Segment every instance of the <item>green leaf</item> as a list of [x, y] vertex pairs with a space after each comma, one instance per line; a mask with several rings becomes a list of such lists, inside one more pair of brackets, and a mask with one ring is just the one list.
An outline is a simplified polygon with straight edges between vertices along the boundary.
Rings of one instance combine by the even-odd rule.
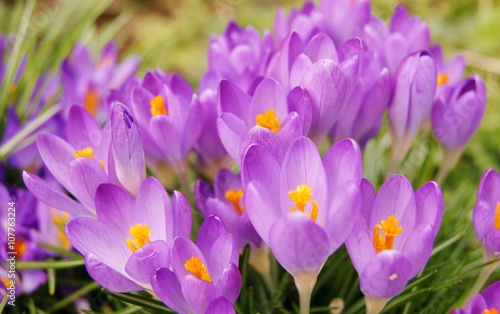
[[146, 309], [152, 310], [155, 313], [175, 313], [164, 305], [163, 303], [155, 299], [141, 295], [132, 293], [117, 293], [109, 291], [110, 290], [102, 289], [108, 294], [127, 303], [138, 305]]
[[78, 260], [58, 260], [50, 261], [28, 262], [17, 262], [15, 267], [19, 270], [28, 269], [61, 269], [72, 268], [84, 265], [84, 259]]

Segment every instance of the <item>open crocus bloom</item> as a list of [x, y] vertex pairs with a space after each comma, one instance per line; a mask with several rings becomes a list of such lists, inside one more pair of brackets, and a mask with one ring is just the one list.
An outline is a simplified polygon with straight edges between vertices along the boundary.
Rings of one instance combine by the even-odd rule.
[[470, 299], [465, 309], [455, 309], [449, 314], [496, 314], [500, 313], [500, 280], [487, 287], [481, 294], [476, 295]]
[[148, 178], [143, 182], [135, 200], [126, 190], [111, 184], [101, 184], [96, 191], [96, 203], [97, 219], [86, 217], [78, 217], [70, 221], [67, 226], [67, 235], [74, 247], [85, 256], [86, 269], [93, 279], [106, 288], [113, 291], [124, 292], [151, 288], [149, 281], [149, 277], [156, 269], [170, 264], [169, 248], [174, 238], [179, 235], [189, 237], [191, 230], [191, 210], [187, 200], [180, 192], [173, 192], [172, 205], [164, 188], [159, 181], [154, 178]]
[[183, 235], [174, 239], [171, 251], [171, 266], [158, 269], [151, 277], [151, 284], [155, 292], [162, 301], [173, 310], [179, 313], [235, 313], [232, 304], [237, 300], [242, 284], [242, 279], [238, 267], [239, 258], [238, 247], [232, 235], [227, 232], [222, 222], [215, 216], [210, 216], [204, 222], [200, 228], [196, 245]]
[[473, 219], [474, 229], [477, 237], [484, 246], [484, 256], [487, 261], [500, 258], [500, 175], [495, 169], [489, 169], [482, 176], [478, 189], [477, 196], [477, 201], [473, 213]]
[[360, 216], [355, 225], [352, 233], [346, 241], [346, 247], [354, 266], [359, 274], [361, 290], [368, 299], [389, 299], [401, 293], [409, 280], [418, 274], [426, 264], [432, 251], [434, 239], [441, 222], [443, 211], [443, 198], [439, 186], [433, 182], [428, 182], [415, 192], [407, 179], [401, 175], [392, 175], [382, 186], [376, 196], [373, 187], [368, 181], [363, 179], [361, 186], [363, 205]]
[[271, 249], [278, 262], [293, 276], [301, 298], [301, 309], [309, 304], [303, 304], [302, 295], [312, 292], [317, 276], [328, 256], [341, 246], [351, 230], [359, 211], [360, 203], [358, 186], [361, 179], [361, 154], [358, 146], [353, 140], [345, 139], [332, 146], [322, 160], [315, 145], [309, 138], [300, 137], [292, 143], [281, 165], [270, 150], [263, 146], [257, 145], [250, 146], [243, 159], [242, 179], [245, 189], [245, 200], [246, 210], [254, 227], [262, 239]]

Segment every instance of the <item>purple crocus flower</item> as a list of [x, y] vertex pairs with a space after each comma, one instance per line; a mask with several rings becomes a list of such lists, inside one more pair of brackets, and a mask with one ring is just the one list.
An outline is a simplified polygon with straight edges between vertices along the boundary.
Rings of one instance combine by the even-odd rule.
[[339, 49], [338, 53], [341, 61], [357, 56], [359, 63], [358, 71], [352, 76], [353, 80], [349, 83], [352, 87], [352, 91], [346, 99], [346, 104], [343, 108], [340, 117], [335, 123], [329, 134], [333, 142], [337, 141], [344, 138], [352, 138], [358, 142], [362, 148], [369, 139], [376, 135], [382, 123], [382, 116], [389, 103], [392, 92], [392, 84], [388, 68], [382, 67], [376, 56], [376, 53], [368, 49], [361, 40], [355, 38], [345, 42]]
[[278, 43], [281, 43], [286, 36], [292, 32], [296, 32], [302, 40], [307, 41], [317, 34], [323, 31], [322, 18], [321, 12], [314, 7], [314, 2], [308, 0], [301, 9], [297, 9], [293, 8], [290, 12], [287, 18], [284, 9], [279, 9], [275, 18], [275, 35]]
[[275, 154], [282, 160], [284, 152], [292, 140], [302, 135], [302, 126], [299, 116], [294, 112], [290, 112], [289, 108], [304, 96], [300, 93], [296, 95], [292, 93], [287, 96], [280, 84], [272, 78], [266, 78], [260, 82], [252, 96], [248, 95], [231, 82], [226, 80], [221, 81], [219, 90], [221, 111], [217, 124], [218, 132], [222, 142], [228, 153], [239, 166], [242, 154], [249, 145], [256, 143], [265, 144], [273, 148]]
[[101, 184], [97, 189], [95, 198], [97, 219], [86, 217], [78, 217], [71, 220], [67, 225], [66, 231], [69, 239], [75, 248], [85, 256], [85, 263], [87, 270], [92, 278], [104, 287], [113, 291], [122, 292], [151, 288], [149, 277], [156, 269], [170, 264], [170, 255], [169, 248], [176, 236], [189, 237], [191, 230], [191, 210], [188, 201], [181, 193], [174, 191], [172, 198], [172, 204], [162, 184], [154, 178], [148, 178], [141, 185], [136, 198], [120, 187], [110, 184]]
[[200, 107], [200, 103], [192, 88], [186, 80], [177, 74], [169, 75], [160, 70], [147, 72], [140, 86], [134, 87], [132, 91], [132, 110], [139, 126], [148, 164], [155, 171], [159, 171], [159, 165], [163, 162], [168, 162], [181, 178], [186, 171], [186, 158], [197, 140], [203, 124], [198, 122]]
[[426, 52], [418, 52], [405, 59], [399, 68], [394, 80], [395, 84], [392, 101], [388, 110], [389, 124], [392, 141], [392, 156], [393, 166], [399, 164], [404, 158], [409, 150], [414, 139], [424, 122], [430, 118], [436, 85], [436, 81], [437, 77], [436, 70], [432, 57]]
[[102, 129], [88, 112], [79, 106], [72, 107], [67, 123], [68, 142], [52, 134], [42, 134], [38, 136], [37, 141], [39, 152], [46, 166], [59, 183], [80, 202], [75, 202], [58, 189], [44, 181], [34, 174], [23, 172], [23, 178], [25, 183], [28, 188], [38, 199], [52, 207], [75, 214], [95, 214], [95, 192], [99, 184], [108, 182], [123, 186], [133, 194], [136, 194], [140, 184], [145, 178], [144, 154], [137, 125], [132, 117], [122, 104], [116, 103], [113, 107], [111, 122]]
[[500, 174], [494, 169], [488, 169], [483, 175], [478, 187], [476, 204], [473, 211], [473, 219], [474, 229], [477, 237], [484, 247], [484, 257], [486, 261], [496, 260], [500, 258]]
[[270, 57], [274, 50], [274, 43], [270, 32], [266, 31], [262, 39], [257, 30], [250, 26], [243, 28], [233, 21], [231, 21], [222, 35], [216, 36], [212, 36], [208, 51], [208, 70], [201, 79], [200, 88], [201, 92], [207, 89], [217, 90], [218, 83], [223, 79], [229, 79], [245, 92], [251, 93], [256, 83], [263, 75]]
[[435, 98], [438, 98], [442, 92], [457, 85], [462, 79], [463, 74], [465, 69], [465, 60], [463, 56], [456, 56], [451, 60], [447, 62], [445, 61], [444, 56], [442, 49], [440, 45], [433, 45], [429, 51], [433, 58], [436, 66], [437, 72], [437, 88]]
[[281, 164], [270, 150], [264, 146], [254, 145], [249, 147], [243, 159], [242, 178], [245, 188], [245, 200], [246, 210], [255, 229], [262, 239], [271, 249], [278, 262], [293, 276], [299, 292], [302, 313], [308, 311], [311, 293], [316, 281], [317, 276], [328, 256], [340, 247], [350, 233], [355, 221], [354, 217], [359, 213], [360, 203], [358, 186], [361, 179], [361, 154], [358, 145], [352, 140], [346, 139], [333, 145], [322, 160], [315, 145], [309, 138], [300, 137], [291, 144]]
[[486, 89], [483, 81], [479, 76], [475, 75], [465, 79], [451, 89], [447, 93], [443, 93], [440, 98], [435, 101], [432, 110], [432, 122], [433, 130], [437, 138], [447, 151], [462, 150], [477, 129], [484, 114], [486, 103]]
[[363, 179], [360, 186], [362, 192], [363, 204], [361, 212], [351, 234], [346, 241], [346, 247], [352, 262], [360, 277], [360, 288], [366, 298], [368, 312], [377, 313], [383, 308], [389, 299], [401, 293], [409, 280], [414, 277], [423, 269], [431, 254], [434, 240], [440, 225], [443, 213], [443, 198], [439, 186], [433, 182], [428, 182], [414, 192], [409, 181], [403, 175], [392, 175], [382, 186], [376, 196], [372, 185], [368, 181]]
[[240, 249], [244, 248], [246, 244], [250, 244], [253, 250], [261, 245], [262, 241], [252, 225], [245, 209], [244, 198], [244, 194], [240, 176], [227, 169], [221, 169], [215, 176], [213, 189], [204, 181], [200, 179], [196, 183], [194, 191], [196, 202], [201, 213], [205, 217], [216, 215], [223, 221], [228, 231], [235, 237]]
[[200, 228], [196, 245], [183, 235], [175, 238], [171, 250], [171, 268], [165, 267], [159, 269], [151, 277], [151, 284], [155, 293], [168, 307], [179, 313], [235, 313], [232, 304], [237, 300], [242, 284], [242, 279], [238, 267], [239, 258], [238, 247], [232, 235], [227, 232], [222, 222], [215, 215], [206, 219]]
[[139, 56], [132, 56], [125, 60], [121, 64], [117, 65], [117, 50], [115, 42], [110, 42], [104, 47], [98, 60], [95, 62], [88, 48], [81, 44], [75, 45], [70, 57], [63, 61], [61, 72], [61, 79], [64, 87], [62, 98], [67, 107], [65, 114], [68, 114], [71, 106], [76, 105], [84, 107], [90, 113], [100, 121], [106, 121], [108, 117], [111, 103], [106, 102], [108, 96], [111, 90], [120, 88], [126, 81], [133, 77], [138, 67], [140, 60]]
[[371, 19], [371, 2], [368, 0], [320, 0], [320, 9], [323, 15], [323, 24], [326, 32], [333, 40], [336, 45], [339, 45], [348, 40], [361, 34], [364, 26]]
[[465, 309], [455, 309], [449, 313], [451, 314], [474, 314], [478, 313], [483, 314], [496, 314], [500, 313], [500, 280], [488, 286], [481, 294], [476, 295], [469, 300]]

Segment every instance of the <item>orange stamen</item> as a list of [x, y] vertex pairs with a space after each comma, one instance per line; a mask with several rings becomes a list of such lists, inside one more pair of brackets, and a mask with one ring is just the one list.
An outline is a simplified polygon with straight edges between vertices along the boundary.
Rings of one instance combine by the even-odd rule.
[[132, 252], [133, 253], [144, 246], [145, 244], [150, 242], [149, 235], [150, 237], [151, 231], [147, 224], [144, 225], [140, 224], [134, 224], [129, 230], [129, 232], [132, 237], [132, 239], [127, 238], [126, 240], [127, 244]]
[[154, 116], [163, 115], [167, 115], [168, 112], [166, 107], [165, 100], [162, 96], [159, 95], [150, 100], [151, 111], [151, 114], [154, 118]]
[[192, 273], [195, 277], [199, 279], [207, 282], [212, 283], [211, 277], [210, 276], [206, 267], [202, 262], [202, 260], [198, 257], [196, 257], [192, 256], [192, 257], [188, 259], [184, 265], [185, 269]]
[[296, 210], [305, 213], [309, 217], [310, 217], [315, 223], [318, 215], [318, 205], [316, 201], [311, 202], [312, 207], [310, 212], [305, 212], [305, 208], [308, 203], [313, 197], [312, 190], [307, 184], [301, 184], [294, 190], [289, 191], [288, 194], [289, 197], [293, 202], [297, 208], [292, 206], [290, 209], [292, 212]]
[[243, 205], [240, 206], [240, 201], [244, 196], [243, 189], [233, 190], [230, 189], [225, 192], [225, 198], [232, 204], [234, 209], [236, 210], [239, 215], [242, 215], [245, 210], [245, 206]]
[[[403, 229], [402, 226], [398, 226], [399, 221], [394, 215], [390, 215], [386, 220], [382, 220], [380, 224], [377, 224], [374, 228], [373, 244], [376, 251], [378, 253], [384, 250], [389, 250], [393, 249], [395, 237], [402, 233]], [[380, 230], [382, 233], [381, 235]]]
[[445, 73], [439, 73], [437, 79], [437, 86], [441, 86], [449, 82], [449, 76]]
[[269, 110], [262, 114], [257, 115], [256, 118], [256, 125], [259, 126], [266, 128], [270, 130], [275, 134], [281, 129], [280, 121], [279, 120], [277, 115], [273, 109], [269, 109]]

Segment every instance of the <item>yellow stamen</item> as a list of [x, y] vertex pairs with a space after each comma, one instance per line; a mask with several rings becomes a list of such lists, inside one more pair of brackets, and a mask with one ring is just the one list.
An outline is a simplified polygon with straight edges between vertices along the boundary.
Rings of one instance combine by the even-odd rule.
[[70, 218], [68, 213], [66, 212], [61, 212], [60, 216], [57, 211], [55, 209], [51, 208], [51, 214], [54, 225], [57, 227], [57, 234], [60, 241], [60, 242], [64, 248], [70, 249], [72, 247], [71, 246], [70, 242], [65, 233], [65, 227], [69, 219]]
[[[381, 223], [376, 225], [374, 228], [373, 244], [376, 251], [378, 253], [384, 250], [389, 250], [393, 249], [395, 237], [403, 232], [402, 226], [398, 226], [399, 221], [394, 215], [390, 215], [386, 220], [381, 220]], [[380, 231], [383, 233], [381, 235]]]
[[4, 277], [0, 277], [1, 282], [2, 282], [5, 287], [5, 288], [9, 288], [10, 286], [10, 280], [8, 278]]
[[140, 224], [134, 224], [129, 230], [129, 232], [133, 239], [127, 238], [126, 240], [127, 244], [132, 252], [133, 253], [144, 246], [145, 244], [150, 242], [149, 235], [150, 237], [151, 231], [147, 224], [144, 225]]
[[84, 107], [87, 111], [93, 115], [97, 112], [98, 104], [99, 106], [100, 96], [99, 92], [93, 89], [89, 89], [85, 95], [84, 100]]
[[497, 203], [497, 204], [495, 216], [494, 223], [494, 228], [496, 229], [500, 229], [500, 202]]
[[277, 115], [273, 109], [269, 109], [269, 110], [262, 114], [257, 115], [256, 118], [256, 125], [266, 128], [270, 130], [275, 134], [279, 131], [280, 131], [281, 127], [280, 122]]
[[489, 308], [491, 309], [487, 309], [483, 310], [482, 314], [499, 314], [499, 311], [498, 310], [494, 308]]
[[311, 201], [312, 208], [309, 213], [305, 212], [305, 207], [312, 198], [313, 197], [312, 190], [307, 184], [301, 184], [294, 190], [289, 191], [288, 194], [289, 197], [293, 202], [297, 208], [291, 207], [290, 211], [300, 210], [298, 211], [305, 213], [309, 217], [310, 217], [315, 223], [318, 215], [318, 205], [316, 201]]
[[77, 151], [74, 153], [74, 157], [79, 158], [83, 157], [93, 159], [95, 159], [95, 157], [93, 154], [93, 149], [90, 147], [86, 147], [82, 149]]
[[210, 276], [206, 267], [202, 262], [202, 261], [199, 257], [195, 257], [193, 256], [187, 260], [184, 265], [185, 269], [192, 273], [195, 277], [201, 280], [203, 280], [207, 282], [212, 283], [211, 277]]
[[26, 241], [22, 239], [17, 241], [16, 240], [14, 247], [14, 252], [18, 253], [17, 254], [17, 258], [19, 259], [23, 258], [22, 257], [25, 253], [27, 249]]
[[239, 215], [242, 215], [245, 210], [245, 206], [244, 205], [240, 206], [240, 200], [243, 198], [244, 194], [242, 189], [234, 190], [229, 189], [225, 193], [225, 198], [232, 204], [234, 209], [236, 210]]
[[151, 114], [154, 118], [154, 116], [163, 115], [167, 115], [168, 112], [166, 107], [165, 100], [162, 96], [159, 95], [150, 100], [151, 111]]
[[449, 76], [445, 73], [439, 73], [437, 79], [437, 86], [440, 86], [449, 82]]

